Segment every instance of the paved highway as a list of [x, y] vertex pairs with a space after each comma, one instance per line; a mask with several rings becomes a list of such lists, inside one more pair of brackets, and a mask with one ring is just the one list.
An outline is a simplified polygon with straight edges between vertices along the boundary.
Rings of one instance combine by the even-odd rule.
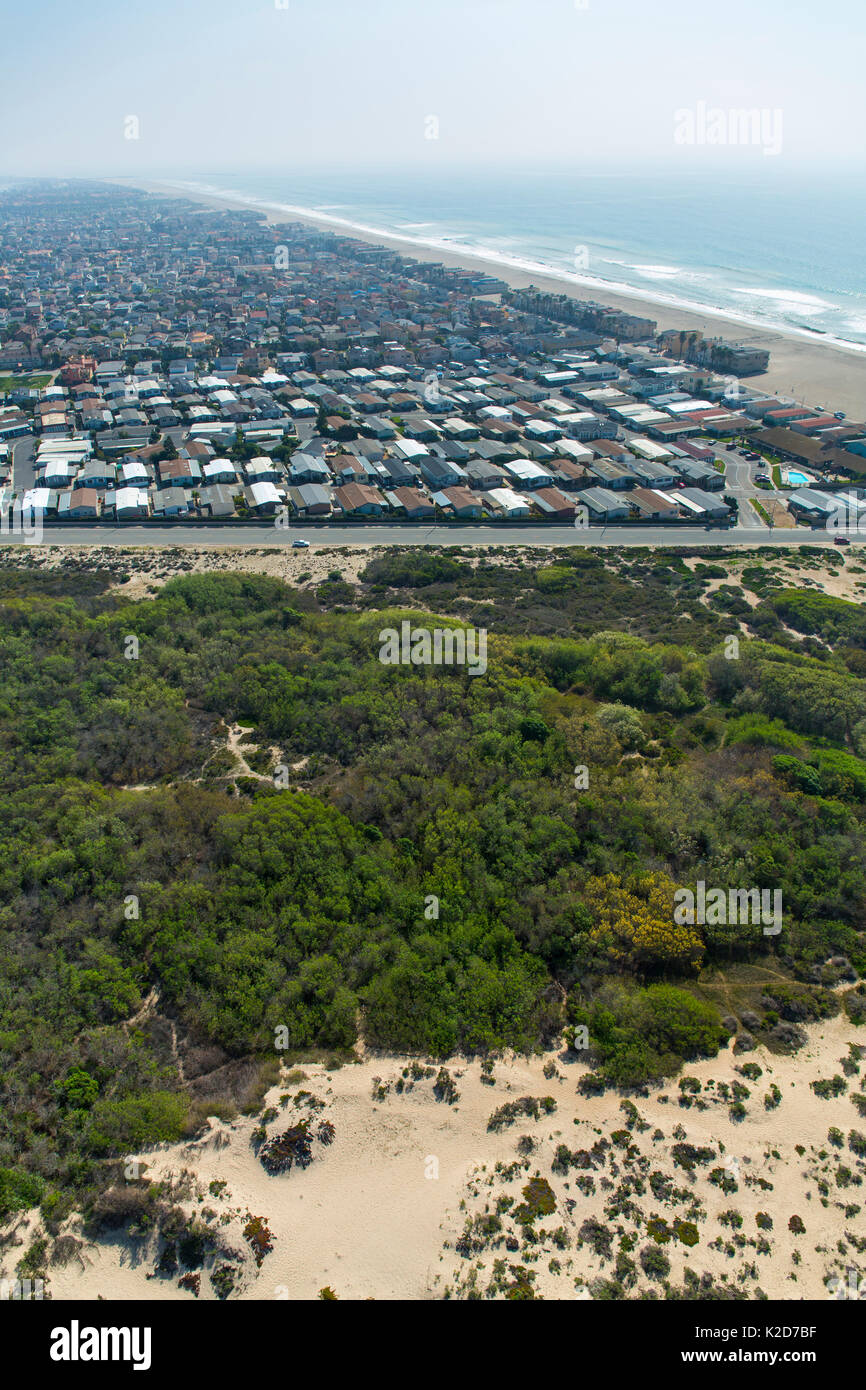
[[[611, 526], [583, 528], [549, 525], [514, 528], [478, 525], [455, 528], [414, 525], [352, 525], [327, 524], [295, 526], [288, 530], [258, 526], [202, 527], [182, 524], [156, 528], [131, 526], [44, 527], [43, 544], [66, 546], [257, 548], [290, 546], [293, 538], [309, 539], [312, 549], [348, 545], [368, 547], [394, 545], [461, 546], [564, 546], [663, 547], [698, 546], [721, 547], [770, 545], [831, 545], [834, 538], [825, 531], [771, 529], [746, 527], [707, 530], [702, 527]], [[26, 544], [24, 537], [9, 535], [5, 542]], [[866, 536], [851, 536], [852, 545], [864, 540]]]

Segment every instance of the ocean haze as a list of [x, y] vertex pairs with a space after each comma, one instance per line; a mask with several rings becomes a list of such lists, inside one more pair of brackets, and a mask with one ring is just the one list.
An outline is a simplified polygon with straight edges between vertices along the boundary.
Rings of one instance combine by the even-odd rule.
[[[708, 169], [720, 169], [722, 150], [698, 143], [691, 149], [675, 141], [675, 113], [702, 110], [780, 112], [783, 136], [778, 157], [793, 167], [864, 164], [861, 132], [866, 124], [861, 0], [729, 0], [720, 8], [686, 0], [442, 0], [426, 5], [402, 0], [196, 0], [152, 0], [144, 8], [95, 0], [73, 7], [56, 0], [32, 0], [26, 11], [4, 7], [2, 116], [4, 173], [152, 175], [193, 167], [271, 168], [344, 164], [486, 165], [551, 160], [612, 167], [647, 160], [675, 163], [698, 153]], [[763, 159], [763, 150], [747, 144], [731, 152], [744, 170]], [[135, 116], [138, 137], [130, 140], [125, 122]], [[430, 117], [437, 121], [436, 139], [430, 139]]]

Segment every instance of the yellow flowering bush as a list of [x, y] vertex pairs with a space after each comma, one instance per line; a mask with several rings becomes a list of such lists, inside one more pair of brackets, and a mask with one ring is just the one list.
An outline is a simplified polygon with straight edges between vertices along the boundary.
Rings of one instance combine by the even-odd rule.
[[612, 960], [642, 969], [673, 968], [679, 970], [694, 970], [699, 966], [703, 952], [703, 941], [694, 926], [674, 922], [676, 884], [663, 873], [655, 872], [627, 879], [615, 874], [589, 878], [582, 894], [584, 903], [594, 919], [591, 937], [607, 948]]

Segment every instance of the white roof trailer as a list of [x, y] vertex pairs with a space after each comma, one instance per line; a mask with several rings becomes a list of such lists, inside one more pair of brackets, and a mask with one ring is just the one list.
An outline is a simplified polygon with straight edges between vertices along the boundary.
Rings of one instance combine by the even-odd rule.
[[675, 493], [667, 493], [658, 489], [651, 489], [655, 494], [663, 500], [676, 506], [680, 507], [697, 515], [704, 515], [707, 509], [692, 499], [684, 495], [682, 491]]
[[210, 422], [206, 423], [194, 424], [190, 426], [188, 433], [191, 438], [201, 438], [211, 436], [221, 436], [233, 438], [237, 431], [237, 425], [223, 422]]
[[45, 437], [39, 441], [38, 453], [54, 453], [58, 452], [87, 454], [92, 453], [93, 445], [89, 438], [77, 438], [71, 437], [63, 439]]

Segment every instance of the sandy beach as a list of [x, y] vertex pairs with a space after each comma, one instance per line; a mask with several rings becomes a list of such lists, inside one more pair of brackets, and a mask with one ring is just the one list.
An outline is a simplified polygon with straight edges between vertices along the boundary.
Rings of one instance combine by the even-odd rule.
[[[698, 329], [708, 336], [718, 336], [751, 346], [769, 349], [771, 356], [768, 372], [746, 379], [749, 386], [757, 386], [831, 411], [842, 410], [855, 421], [866, 419], [866, 355], [855, 348], [847, 349], [821, 343], [817, 337], [801, 336], [741, 324], [729, 317], [666, 306], [649, 297], [628, 296], [578, 286], [554, 275], [529, 274], [477, 256], [427, 248], [397, 236], [366, 236], [359, 231], [345, 231], [344, 235], [390, 247], [415, 259], [462, 267], [473, 267], [494, 274], [516, 289], [533, 285], [549, 293], [567, 293], [576, 298], [596, 299], [616, 309], [654, 319], [660, 329]], [[241, 201], [183, 190], [162, 182], [114, 179], [108, 181], [170, 198], [184, 198], [216, 208], [250, 207]], [[313, 216], [261, 210], [271, 224], [299, 222], [325, 230], [342, 231], [330, 220]]]

